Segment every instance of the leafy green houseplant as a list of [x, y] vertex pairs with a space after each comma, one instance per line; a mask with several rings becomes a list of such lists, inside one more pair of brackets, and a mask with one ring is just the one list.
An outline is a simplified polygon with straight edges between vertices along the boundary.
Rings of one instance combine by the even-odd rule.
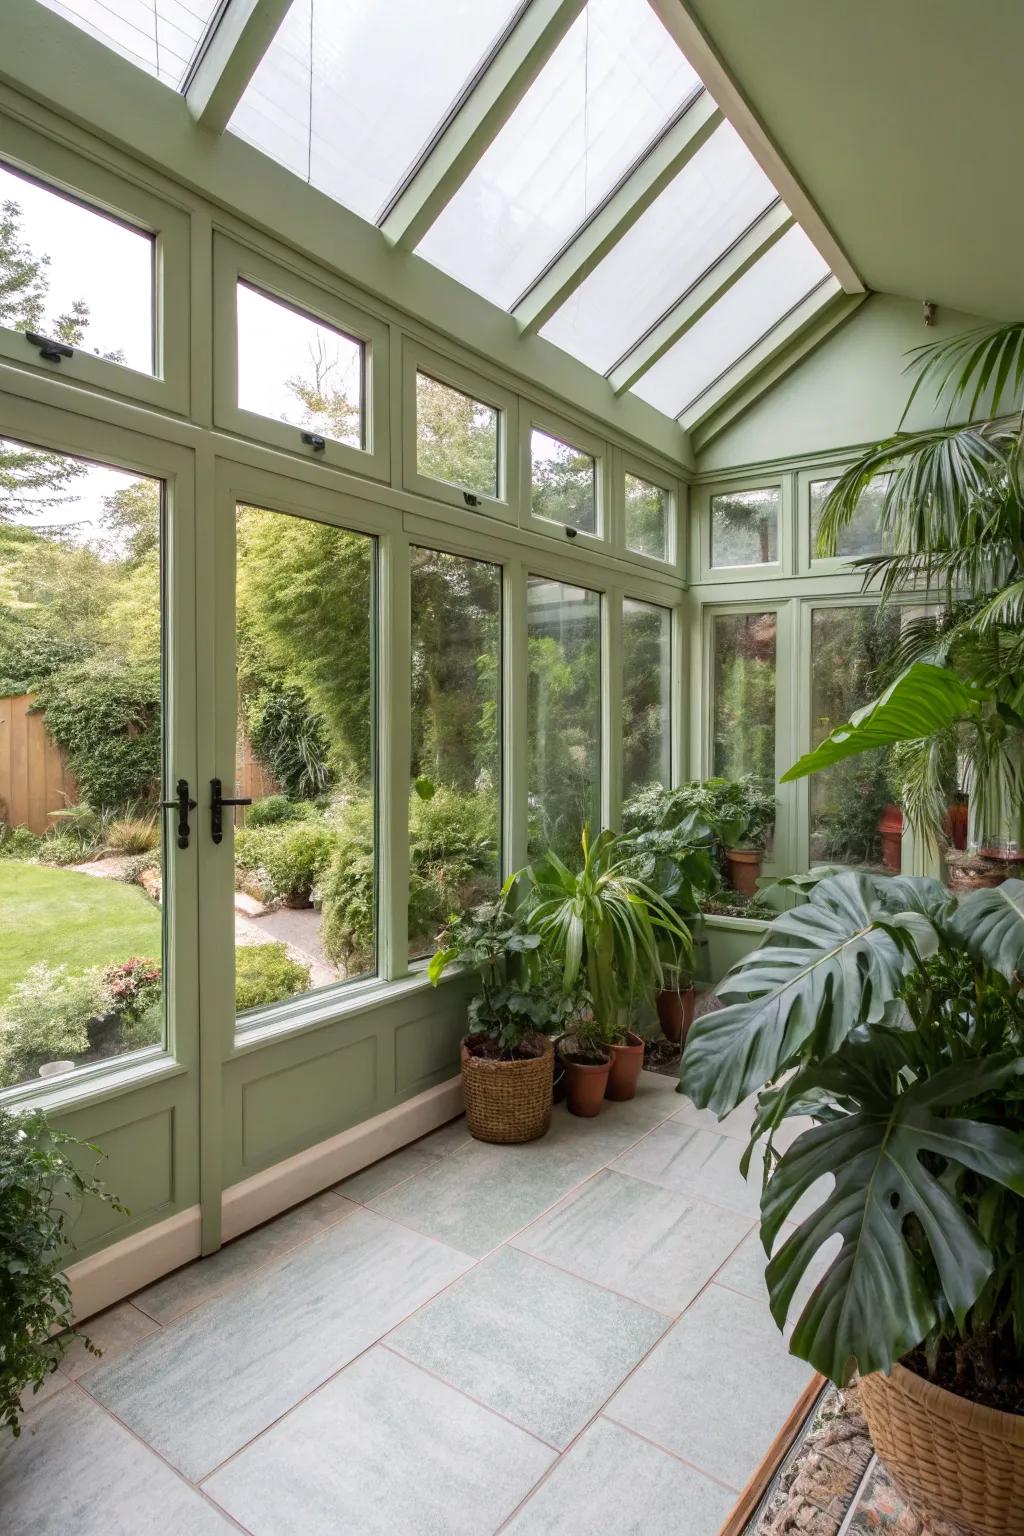
[[[71, 1296], [63, 1270], [69, 1245], [68, 1214], [76, 1201], [93, 1197], [104, 1201], [120, 1212], [125, 1210], [93, 1175], [82, 1174], [71, 1149], [81, 1146], [73, 1137], [50, 1127], [43, 1113], [37, 1110], [20, 1116], [0, 1107], [0, 1423], [18, 1436], [25, 1391], [37, 1392], [49, 1374], [55, 1371], [71, 1339]], [[87, 1147], [99, 1157], [99, 1148]], [[86, 1339], [86, 1347], [99, 1354]]]
[[[753, 1092], [758, 1094], [752, 1145], [764, 1138], [765, 1184], [761, 1210], [771, 1308], [782, 1327], [798, 1286], [827, 1243], [839, 1248], [795, 1322], [789, 1348], [837, 1382], [858, 1369], [882, 1458], [899, 1456], [881, 1422], [906, 1411], [900, 1393], [919, 1400], [925, 1386], [932, 1423], [946, 1398], [971, 1400], [995, 1421], [985, 1432], [998, 1443], [998, 1422], [1024, 1409], [1024, 881], [972, 893], [959, 902], [935, 880], [845, 873], [801, 884], [808, 900], [777, 917], [762, 948], [745, 958], [718, 988], [728, 1006], [695, 1022], [679, 1085], [697, 1104], [725, 1114]], [[893, 1474], [932, 1513], [973, 1527], [951, 1490], [943, 1507], [902, 1461]], [[774, 1141], [787, 1120], [810, 1115], [814, 1122], [779, 1156]], [[1014, 1426], [1006, 1450], [1019, 1476], [1024, 1469], [1024, 1436]], [[787, 1221], [796, 1229], [779, 1242]]]

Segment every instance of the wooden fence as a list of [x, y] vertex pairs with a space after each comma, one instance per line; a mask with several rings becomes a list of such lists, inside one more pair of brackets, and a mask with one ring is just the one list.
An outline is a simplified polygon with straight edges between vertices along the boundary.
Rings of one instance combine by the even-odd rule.
[[0, 819], [12, 826], [25, 826], [39, 836], [52, 825], [52, 814], [79, 802], [79, 789], [67, 766], [63, 751], [51, 737], [46, 727], [44, 714], [31, 712], [32, 694], [0, 697]]

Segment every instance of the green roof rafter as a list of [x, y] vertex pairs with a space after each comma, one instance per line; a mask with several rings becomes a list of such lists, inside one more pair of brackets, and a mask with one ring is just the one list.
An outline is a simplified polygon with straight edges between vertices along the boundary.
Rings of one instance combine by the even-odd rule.
[[223, 132], [251, 79], [291, 6], [292, 0], [227, 0], [214, 17], [187, 72], [181, 87], [192, 115], [200, 125], [216, 133]]

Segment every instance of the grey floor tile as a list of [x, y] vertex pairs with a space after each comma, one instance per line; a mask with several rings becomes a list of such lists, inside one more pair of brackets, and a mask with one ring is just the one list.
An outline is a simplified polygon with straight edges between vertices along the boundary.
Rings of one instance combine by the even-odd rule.
[[160, 1536], [231, 1536], [237, 1529], [200, 1493], [190, 1488], [122, 1426], [70, 1383], [66, 1389], [27, 1417], [19, 1440], [0, 1443], [0, 1529], [12, 1536]]
[[598, 1409], [668, 1326], [663, 1316], [506, 1247], [481, 1264], [390, 1336], [388, 1345], [559, 1448], [564, 1447]]
[[[73, 1380], [97, 1364], [99, 1359], [110, 1361], [156, 1331], [159, 1325], [150, 1317], [126, 1300], [82, 1322], [78, 1336], [72, 1339], [62, 1359], [61, 1370]], [[84, 1343], [83, 1334], [101, 1353], [100, 1358], [89, 1351]]]
[[58, 1393], [70, 1387], [70, 1379], [61, 1369], [48, 1374], [34, 1393], [31, 1387], [26, 1388], [20, 1399], [22, 1416], [34, 1412]]
[[761, 1186], [760, 1167], [755, 1161], [748, 1179], [744, 1180], [738, 1168], [743, 1149], [736, 1139], [677, 1120], [671, 1120], [658, 1126], [638, 1144], [615, 1161], [614, 1168], [621, 1172], [685, 1194], [696, 1195], [708, 1201], [747, 1216], [753, 1221], [759, 1215]]
[[436, 1165], [440, 1158], [420, 1150], [417, 1144], [412, 1144], [359, 1171], [334, 1187], [336, 1192], [354, 1201], [366, 1203], [396, 1186], [408, 1178]]
[[461, 1115], [411, 1144], [417, 1149], [436, 1157], [446, 1156], [466, 1145], [472, 1140], [466, 1126], [465, 1116]]
[[555, 1453], [539, 1441], [388, 1350], [378, 1347], [365, 1354], [210, 1478], [204, 1488], [255, 1536], [334, 1536], [341, 1530], [364, 1536], [491, 1536], [554, 1461]]
[[748, 1217], [607, 1169], [596, 1176], [513, 1240], [515, 1246], [649, 1306], [674, 1314], [680, 1313], [743, 1240], [751, 1225]]
[[357, 1206], [333, 1192], [327, 1191], [291, 1209], [280, 1216], [229, 1243], [212, 1255], [185, 1266], [135, 1294], [131, 1300], [137, 1307], [161, 1324], [169, 1322], [244, 1280], [261, 1267], [320, 1234], [354, 1211]]
[[753, 1118], [756, 1107], [756, 1096], [749, 1097], [722, 1119], [709, 1109], [698, 1109], [685, 1095], [679, 1095], [673, 1119], [703, 1129], [715, 1131], [745, 1143], [749, 1140]]
[[[767, 1302], [768, 1293], [765, 1281], [765, 1270], [768, 1260], [761, 1241], [759, 1229], [755, 1229], [730, 1258], [715, 1278], [718, 1284]], [[789, 1321], [795, 1321], [811, 1293], [837, 1253], [841, 1240], [837, 1235], [816, 1254], [799, 1285], [789, 1310]], [[776, 1245], [775, 1252], [796, 1228], [787, 1223], [783, 1227]]]
[[785, 1341], [776, 1328], [766, 1303], [711, 1284], [607, 1406], [607, 1416], [665, 1447], [710, 1476], [739, 1491], [753, 1474], [813, 1373], [807, 1364], [789, 1355]]
[[733, 1494], [621, 1427], [599, 1418], [581, 1437], [511, 1521], [502, 1536], [716, 1536], [734, 1503]]
[[351, 1216], [227, 1292], [147, 1340], [109, 1366], [101, 1365], [81, 1378], [86, 1388], [194, 1481], [203, 1476], [466, 1269], [465, 1257], [362, 1208]]

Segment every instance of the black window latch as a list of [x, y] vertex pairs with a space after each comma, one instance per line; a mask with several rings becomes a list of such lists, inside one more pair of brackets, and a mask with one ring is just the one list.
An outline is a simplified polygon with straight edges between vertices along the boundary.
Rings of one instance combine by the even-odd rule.
[[468, 507], [475, 508], [480, 507], [480, 498], [475, 494], [468, 491], [463, 491], [463, 495], [465, 503]]
[[326, 447], [326, 441], [324, 437], [309, 431], [303, 431], [301, 434], [301, 439], [303, 443], [313, 448], [314, 451], [319, 452], [324, 451]]
[[62, 358], [71, 358], [74, 354], [73, 348], [67, 344], [33, 333], [25, 332], [26, 339], [30, 345], [37, 347], [41, 355], [45, 360], [56, 363], [60, 362]]
[[222, 807], [227, 806], [246, 806], [252, 804], [251, 797], [225, 798], [222, 794], [222, 781], [218, 776], [210, 780], [211, 788], [211, 839], [216, 844], [220, 844], [223, 838], [223, 826]]
[[161, 803], [161, 808], [176, 810], [178, 818], [177, 831], [177, 846], [181, 849], [186, 849], [189, 845], [190, 835], [189, 812], [197, 807], [197, 802], [190, 798], [189, 784], [187, 779], [181, 778], [177, 781], [175, 798]]

